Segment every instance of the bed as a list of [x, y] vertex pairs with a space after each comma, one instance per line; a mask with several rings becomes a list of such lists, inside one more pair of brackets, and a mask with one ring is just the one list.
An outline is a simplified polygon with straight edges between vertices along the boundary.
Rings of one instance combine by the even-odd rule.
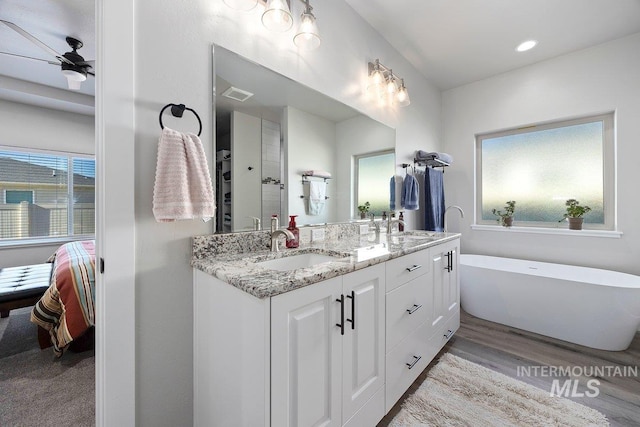
[[[60, 246], [52, 257], [53, 265], [50, 285], [36, 304], [31, 313], [31, 322], [47, 331], [56, 356], [60, 357], [63, 353], [74, 341], [84, 337], [87, 332], [92, 331], [95, 320], [95, 245], [93, 240], [68, 243]], [[43, 343], [40, 338], [41, 348]]]

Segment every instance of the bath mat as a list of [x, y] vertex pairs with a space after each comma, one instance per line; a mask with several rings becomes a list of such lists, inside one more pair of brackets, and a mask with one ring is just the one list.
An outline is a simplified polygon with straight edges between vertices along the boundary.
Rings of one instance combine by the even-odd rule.
[[597, 411], [562, 397], [551, 397], [548, 392], [511, 378], [450, 354], [444, 354], [436, 365], [431, 368], [425, 380], [416, 391], [403, 402], [401, 409], [388, 425], [396, 427], [403, 426], [524, 426], [528, 427], [537, 426], [609, 426], [606, 416]]

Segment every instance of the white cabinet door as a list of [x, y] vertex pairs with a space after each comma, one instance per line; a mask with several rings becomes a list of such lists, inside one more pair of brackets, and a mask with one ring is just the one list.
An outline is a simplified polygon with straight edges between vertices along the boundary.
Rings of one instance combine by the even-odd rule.
[[342, 293], [342, 277], [338, 277], [302, 288], [271, 298], [271, 426], [341, 426], [341, 384], [342, 372], [341, 367], [342, 343], [341, 328], [335, 325], [340, 323], [340, 300]]
[[[345, 299], [345, 333], [343, 338], [342, 419], [343, 423], [348, 422], [364, 404], [384, 385], [385, 325], [384, 307], [385, 287], [385, 269], [384, 264], [378, 264], [343, 276], [343, 292]], [[384, 407], [374, 408], [380, 412], [380, 418], [384, 417]]]
[[445, 277], [443, 293], [444, 295], [444, 300], [447, 311], [446, 317], [450, 316], [459, 310], [460, 299], [459, 286], [459, 241], [455, 239], [455, 241], [448, 243], [446, 249], [450, 255], [449, 264], [449, 268]]
[[431, 248], [431, 257], [433, 280], [434, 285], [433, 290], [432, 330], [438, 327], [455, 312], [459, 310], [459, 277], [458, 273], [459, 259], [459, 240], [456, 240], [438, 245]]

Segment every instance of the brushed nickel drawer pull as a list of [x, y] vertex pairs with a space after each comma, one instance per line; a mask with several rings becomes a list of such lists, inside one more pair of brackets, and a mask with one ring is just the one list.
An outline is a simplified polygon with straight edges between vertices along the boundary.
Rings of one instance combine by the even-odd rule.
[[405, 269], [409, 272], [412, 272], [422, 267], [422, 265], [414, 265], [412, 267], [408, 267]]
[[422, 307], [422, 305], [414, 304], [412, 308], [405, 310], [410, 314], [412, 314]]
[[444, 334], [444, 336], [447, 340], [451, 338], [451, 336], [455, 333], [451, 330], [448, 330], [448, 333], [446, 334]]
[[406, 363], [406, 366], [407, 364], [409, 370], [413, 368], [418, 362], [420, 359], [421, 361], [421, 356], [413, 356], [415, 360], [411, 363]]

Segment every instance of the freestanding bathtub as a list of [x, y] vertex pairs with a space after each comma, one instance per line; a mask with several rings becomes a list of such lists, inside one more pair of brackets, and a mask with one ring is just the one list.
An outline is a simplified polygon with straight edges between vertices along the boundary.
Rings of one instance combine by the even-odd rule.
[[619, 351], [628, 348], [640, 325], [640, 277], [628, 274], [600, 269], [477, 255], [462, 254], [460, 260], [461, 307], [468, 313], [480, 318], [597, 349]]

